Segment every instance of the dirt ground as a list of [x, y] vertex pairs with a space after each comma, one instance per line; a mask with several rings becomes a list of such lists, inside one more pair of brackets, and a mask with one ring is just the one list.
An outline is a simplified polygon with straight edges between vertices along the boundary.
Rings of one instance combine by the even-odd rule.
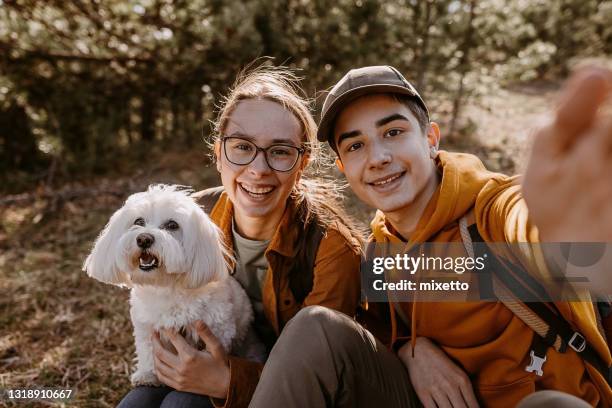
[[[113, 407], [129, 389], [129, 378], [134, 352], [126, 290], [102, 284], [87, 277], [81, 267], [93, 241], [112, 213], [130, 193], [141, 190], [153, 182], [177, 183], [201, 189], [218, 184], [217, 172], [208, 163], [202, 145], [201, 150], [188, 152], [167, 152], [146, 161], [116, 169], [112, 175], [104, 175], [83, 183], [69, 183], [49, 191], [42, 189], [26, 192], [22, 196], [0, 197], [0, 269], [0, 389], [44, 387], [75, 388], [75, 397], [68, 404], [52, 403], [11, 403], [0, 398], [0, 406], [52, 406]], [[486, 98], [478, 104], [466, 107], [466, 113], [477, 126], [476, 132], [442, 143], [442, 148], [472, 152], [480, 156], [490, 169], [513, 173], [523, 168], [528, 154], [529, 130], [552, 103], [556, 88], [551, 85], [533, 85], [525, 87], [506, 89]], [[373, 211], [359, 203], [347, 192], [346, 204], [357, 218], [366, 224]]]

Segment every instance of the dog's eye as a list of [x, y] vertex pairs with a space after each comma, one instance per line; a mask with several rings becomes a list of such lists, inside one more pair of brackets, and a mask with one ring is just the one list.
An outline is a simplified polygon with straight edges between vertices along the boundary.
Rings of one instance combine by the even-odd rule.
[[143, 218], [138, 218], [134, 221], [134, 225], [142, 226], [143, 227], [145, 226], [145, 222]]
[[173, 220], [168, 220], [162, 227], [162, 228], [167, 230], [172, 231], [179, 229], [179, 225]]

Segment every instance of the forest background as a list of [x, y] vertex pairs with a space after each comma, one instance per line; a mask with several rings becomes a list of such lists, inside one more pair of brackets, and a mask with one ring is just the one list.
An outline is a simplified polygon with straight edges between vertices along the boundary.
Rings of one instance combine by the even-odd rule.
[[[244, 0], [74, 0], [58, 1], [0, 0], [0, 387], [71, 387], [77, 390], [72, 406], [113, 406], [128, 389], [133, 350], [126, 292], [88, 279], [80, 269], [94, 239], [111, 214], [128, 195], [154, 182], [179, 183], [201, 189], [219, 183], [205, 145], [218, 104], [240, 69], [257, 58], [272, 56], [275, 63], [297, 68], [305, 90], [313, 99], [313, 113], [319, 110], [327, 89], [351, 67], [387, 64], [396, 66], [418, 87], [443, 131], [442, 148], [476, 153], [491, 169], [511, 173], [521, 171], [529, 146], [529, 131], [545, 111], [553, 106], [557, 89], [575, 65], [588, 62], [612, 66], [612, 1], [592, 0], [392, 0]], [[346, 206], [365, 224], [372, 213], [347, 192]], [[337, 177], [336, 172], [319, 168], [319, 175]], [[0, 397], [0, 405], [13, 405]]]

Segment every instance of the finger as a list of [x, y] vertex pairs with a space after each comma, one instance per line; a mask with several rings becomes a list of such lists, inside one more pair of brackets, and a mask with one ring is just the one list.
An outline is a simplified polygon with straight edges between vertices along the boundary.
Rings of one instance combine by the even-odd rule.
[[461, 372], [459, 381], [458, 382], [458, 390], [461, 396], [467, 407], [472, 408], [478, 408], [478, 403], [472, 387], [471, 381], [464, 372]]
[[163, 342], [161, 338], [162, 332], [166, 338], [168, 337], [167, 332], [168, 334], [167, 330], [163, 329], [161, 334], [159, 331], [154, 331], [151, 337], [152, 342], [154, 348], [163, 349], [173, 353], [174, 355], [176, 350], [173, 347], [171, 350], [169, 342], [164, 341]]
[[453, 408], [453, 405], [451, 404], [447, 395], [441, 392], [435, 392], [437, 393], [433, 393], [433, 398], [435, 402], [439, 408]]
[[172, 375], [171, 375], [166, 372], [162, 370], [157, 370], [156, 373], [158, 380], [162, 383], [176, 390], [180, 389], [179, 388], [179, 384], [173, 379]]
[[169, 365], [158, 357], [158, 356], [154, 354], [153, 357], [154, 363], [154, 367], [156, 370], [163, 371], [166, 375], [170, 375], [172, 378], [176, 372], [175, 368]]
[[165, 363], [171, 367], [176, 367], [179, 362], [179, 357], [169, 351], [163, 346], [161, 342], [159, 333], [155, 332], [152, 338], [152, 344], [153, 348], [154, 356]]
[[467, 408], [467, 405], [458, 387], [453, 386], [448, 390], [447, 391], [447, 398], [449, 399], [450, 403], [453, 408]]
[[164, 379], [173, 380], [178, 376], [175, 370], [156, 357], [154, 357], [154, 365], [155, 371], [159, 378], [163, 377]]
[[216, 336], [212, 332], [206, 324], [201, 321], [197, 321], [195, 324], [196, 331], [200, 337], [204, 342], [206, 346], [206, 350], [215, 358], [220, 359], [225, 359], [226, 353], [222, 345]]
[[177, 350], [179, 357], [183, 358], [187, 357], [191, 357], [198, 351], [187, 343], [183, 336], [179, 334], [173, 330], [164, 330], [164, 333], [175, 348]]
[[592, 68], [586, 68], [577, 72], [569, 81], [561, 97], [554, 124], [555, 137], [554, 141], [558, 150], [567, 150], [592, 124], [599, 108], [606, 98], [612, 81], [610, 77], [610, 73], [602, 69]]
[[154, 365], [155, 371], [159, 381], [175, 389], [180, 391], [182, 390], [182, 386], [180, 381], [181, 377], [180, 375], [174, 368], [167, 365], [165, 363], [154, 356]]
[[419, 396], [419, 398], [424, 408], [436, 408], [436, 404], [433, 399], [430, 395], [424, 395], [423, 397]]
[[469, 381], [460, 384], [460, 391], [466, 404], [468, 408], [478, 408], [479, 406], [477, 400], [470, 382]]

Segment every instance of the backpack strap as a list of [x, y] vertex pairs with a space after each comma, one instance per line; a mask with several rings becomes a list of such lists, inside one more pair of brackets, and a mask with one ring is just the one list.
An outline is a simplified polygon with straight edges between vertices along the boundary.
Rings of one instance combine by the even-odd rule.
[[598, 325], [600, 329], [607, 341], [608, 345], [612, 342], [612, 303], [608, 300], [609, 296], [602, 299], [597, 299], [596, 306], [597, 304], [596, 311], [597, 311]]
[[[511, 272], [507, 270], [511, 266], [498, 258], [491, 250], [493, 256], [489, 257], [490, 266], [488, 273], [492, 277], [490, 288], [497, 299], [509, 309], [537, 334], [534, 338], [530, 354], [532, 362], [526, 367], [526, 371], [534, 372], [541, 377], [542, 373], [542, 366], [546, 360], [546, 351], [547, 347], [553, 347], [560, 352], [565, 352], [568, 346], [578, 353], [584, 360], [593, 366], [610, 382], [610, 370], [597, 353], [580, 333], [574, 330], [570, 325], [558, 312], [554, 306], [550, 307], [550, 301], [546, 295], [542, 298], [547, 300], [536, 302], [523, 302], [526, 288], [531, 295], [535, 294], [542, 295], [545, 290], [537, 281], [523, 269], [513, 265]], [[466, 216], [459, 223], [462, 241], [470, 257], [475, 257], [473, 242], [486, 243], [479, 233], [475, 224], [468, 228]], [[520, 276], [520, 282], [513, 274]], [[524, 287], [531, 284], [530, 288]]]
[[305, 228], [301, 238], [298, 242], [299, 247], [290, 270], [289, 277], [289, 285], [295, 299], [298, 304], [302, 304], [305, 299], [312, 290], [314, 281], [314, 267], [317, 253], [322, 239], [325, 234], [325, 229], [315, 220], [311, 220]]
[[210, 215], [214, 207], [218, 201], [224, 191], [224, 186], [218, 186], [194, 193], [192, 196], [198, 203], [203, 209], [207, 215]]

